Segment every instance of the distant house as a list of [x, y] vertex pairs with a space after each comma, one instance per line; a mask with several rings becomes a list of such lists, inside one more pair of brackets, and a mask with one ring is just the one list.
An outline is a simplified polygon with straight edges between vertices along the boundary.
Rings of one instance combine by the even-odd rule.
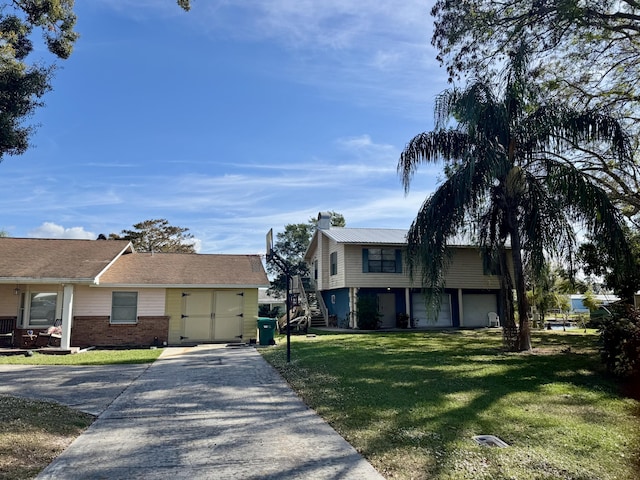
[[0, 238], [0, 318], [14, 318], [17, 326], [14, 344], [29, 330], [41, 331], [61, 319], [62, 327], [61, 346], [133, 346], [159, 344], [181, 344], [197, 342], [234, 341], [255, 339], [258, 304], [258, 289], [269, 285], [260, 257], [256, 255], [151, 254], [135, 252], [130, 242], [117, 240], [75, 240]]
[[[579, 313], [588, 314], [590, 310], [585, 306], [583, 302], [585, 295], [581, 294], [569, 294], [570, 302], [570, 309], [571, 313]], [[618, 302], [621, 299], [618, 296], [610, 294], [594, 294], [593, 297], [600, 305], [606, 306], [612, 303]]]
[[436, 318], [427, 318], [424, 293], [419, 283], [410, 279], [406, 266], [406, 230], [374, 228], [340, 228], [331, 226], [329, 214], [319, 213], [318, 226], [305, 255], [316, 289], [325, 304], [327, 315], [336, 318], [339, 324], [357, 328], [357, 299], [359, 295], [371, 295], [376, 297], [382, 328], [395, 327], [398, 314], [408, 314], [416, 327], [479, 327], [488, 325], [488, 313], [495, 312], [501, 314], [499, 305], [501, 292], [498, 277], [485, 271], [479, 249], [471, 245], [452, 246], [452, 262], [447, 273], [441, 309]]
[[270, 311], [276, 310], [283, 313], [286, 309], [286, 304], [285, 295], [283, 294], [280, 296], [274, 296], [268, 288], [259, 288], [259, 295], [258, 299], [259, 307], [264, 307]]

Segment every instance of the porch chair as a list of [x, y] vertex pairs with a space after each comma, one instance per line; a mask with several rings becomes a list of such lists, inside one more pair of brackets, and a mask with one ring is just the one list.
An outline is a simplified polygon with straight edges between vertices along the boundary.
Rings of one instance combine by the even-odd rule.
[[489, 312], [488, 315], [488, 326], [491, 327], [500, 327], [500, 323], [499, 316], [494, 312]]
[[16, 326], [16, 317], [0, 317], [0, 344], [5, 346], [12, 347], [14, 343], [14, 334]]
[[35, 346], [37, 347], [60, 346], [60, 342], [62, 337], [62, 332], [61, 328], [62, 320], [60, 319], [56, 319], [53, 326], [49, 327], [46, 331], [40, 332], [37, 335]]

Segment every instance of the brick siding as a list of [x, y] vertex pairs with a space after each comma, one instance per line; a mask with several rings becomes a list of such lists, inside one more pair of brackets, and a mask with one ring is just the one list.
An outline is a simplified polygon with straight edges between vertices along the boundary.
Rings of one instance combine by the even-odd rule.
[[71, 345], [80, 347], [99, 346], [128, 346], [133, 347], [148, 346], [168, 342], [169, 316], [139, 316], [137, 324], [125, 324], [121, 325], [109, 323], [109, 316], [75, 316], [71, 333]]

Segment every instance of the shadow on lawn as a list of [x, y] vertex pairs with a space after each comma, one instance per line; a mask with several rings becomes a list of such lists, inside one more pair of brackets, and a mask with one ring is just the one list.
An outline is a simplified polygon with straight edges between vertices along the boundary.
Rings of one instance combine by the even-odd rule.
[[[325, 416], [339, 430], [355, 432], [368, 431], [366, 440], [357, 446], [365, 456], [415, 447], [429, 451], [440, 459], [429, 467], [429, 476], [436, 476], [444, 471], [463, 442], [471, 442], [472, 435], [495, 434], [515, 447], [525, 439], [528, 446], [545, 446], [554, 441], [558, 426], [553, 422], [555, 411], [569, 411], [586, 423], [602, 423], [604, 412], [594, 416], [593, 400], [574, 388], [597, 393], [597, 399], [618, 397], [616, 385], [597, 373], [601, 368], [592, 336], [546, 334], [536, 339], [535, 346], [546, 350], [538, 354], [513, 354], [500, 352], [500, 334], [490, 333], [462, 332], [437, 333], [379, 334], [373, 336], [333, 336], [329, 342], [301, 343], [294, 350], [297, 365], [289, 372], [283, 372], [288, 381], [301, 390], [306, 401]], [[540, 413], [528, 416], [529, 425], [525, 426], [518, 420], [517, 409], [530, 409]], [[536, 392], [548, 402], [542, 406], [537, 399]], [[349, 419], [340, 414], [349, 411]], [[313, 382], [315, 388], [309, 388], [309, 382]]]

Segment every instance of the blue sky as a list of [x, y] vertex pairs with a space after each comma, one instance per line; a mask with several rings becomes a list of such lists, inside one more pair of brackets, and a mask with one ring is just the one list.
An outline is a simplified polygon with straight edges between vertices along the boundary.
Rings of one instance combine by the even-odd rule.
[[188, 228], [197, 240], [200, 253], [264, 253], [267, 230], [281, 231], [285, 224], [305, 222], [320, 211], [333, 210], [343, 214], [349, 227], [408, 228], [422, 202], [442, 175], [439, 166], [423, 166], [415, 178], [409, 195], [405, 195], [395, 168], [402, 148], [414, 135], [433, 128], [433, 100], [447, 86], [445, 70], [438, 66], [431, 43], [430, 1], [294, 0], [256, 1], [194, 0], [191, 12], [185, 13], [171, 0], [94, 0], [77, 2], [79, 40], [71, 58], [61, 64], [45, 103], [31, 120], [40, 125], [32, 140], [33, 147], [21, 157], [7, 157], [0, 165], [3, 190], [0, 200], [0, 228], [14, 237], [89, 238], [130, 228], [134, 223], [153, 218], [167, 218], [171, 224]]

